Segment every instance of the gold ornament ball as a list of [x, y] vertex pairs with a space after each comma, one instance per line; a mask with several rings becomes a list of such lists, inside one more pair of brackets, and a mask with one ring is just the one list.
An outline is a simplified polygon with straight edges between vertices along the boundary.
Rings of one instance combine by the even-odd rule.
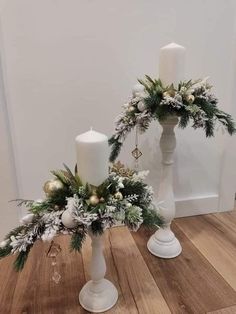
[[134, 106], [130, 106], [128, 109], [129, 112], [133, 112], [135, 110]]
[[188, 95], [187, 97], [187, 101], [190, 101], [188, 102], [193, 103], [195, 99], [196, 98], [192, 95]]
[[115, 192], [115, 198], [119, 200], [122, 200], [123, 198], [123, 196], [121, 192], [117, 192], [116, 194]]
[[176, 93], [175, 92], [175, 91], [171, 89], [169, 90], [164, 92], [163, 95], [165, 97], [174, 97]]
[[43, 189], [46, 194], [47, 195], [49, 196], [54, 194], [56, 192], [63, 189], [64, 187], [63, 183], [59, 180], [57, 179], [53, 179], [48, 181], [44, 184]]
[[92, 195], [89, 199], [90, 204], [94, 206], [95, 206], [99, 203], [99, 199], [97, 195]]

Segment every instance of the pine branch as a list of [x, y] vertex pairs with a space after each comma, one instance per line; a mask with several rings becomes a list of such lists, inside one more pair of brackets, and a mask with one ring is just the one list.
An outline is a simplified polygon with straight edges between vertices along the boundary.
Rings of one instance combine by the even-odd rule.
[[45, 205], [48, 204], [48, 207], [44, 209], [49, 210], [55, 210], [55, 206], [64, 207], [67, 203], [67, 199], [68, 197], [72, 197], [74, 193], [68, 188], [65, 187], [65, 188], [54, 192], [53, 195], [52, 195], [48, 198], [46, 203], [45, 204]]
[[24, 225], [21, 225], [13, 229], [6, 235], [4, 239], [6, 240], [10, 239], [11, 236], [15, 236], [19, 234], [21, 232], [26, 228]]
[[111, 146], [111, 151], [110, 156], [109, 158], [110, 162], [114, 162], [118, 156], [120, 152], [122, 147], [122, 143], [121, 143], [117, 141], [111, 141], [111, 140], [110, 138], [109, 143]]
[[12, 247], [10, 245], [6, 245], [4, 248], [0, 248], [0, 259], [7, 256], [11, 254]]
[[17, 272], [22, 270], [23, 269], [26, 262], [28, 258], [29, 253], [31, 248], [31, 246], [28, 246], [26, 250], [27, 251], [23, 251], [19, 252], [19, 253], [17, 257], [14, 262], [14, 268]]
[[151, 209], [146, 209], [148, 210], [143, 209], [143, 214], [142, 212], [143, 218], [143, 225], [149, 228], [158, 227], [162, 227], [164, 225], [164, 221], [162, 217], [158, 214], [157, 210]]
[[208, 119], [210, 120], [206, 120], [205, 123], [204, 127], [205, 131], [206, 137], [210, 137], [214, 136], [214, 123], [212, 119]]
[[125, 178], [123, 182], [124, 186], [123, 190], [122, 188], [121, 190], [124, 197], [134, 194], [138, 194], [140, 196], [144, 191], [144, 187], [146, 187], [146, 184], [142, 182], [138, 181], [134, 181]]
[[22, 226], [19, 226], [10, 231], [5, 237], [4, 239], [7, 241], [8, 241], [8, 243], [5, 247], [1, 248], [0, 249], [0, 259], [7, 256], [11, 254], [12, 248], [9, 243], [10, 241], [10, 239], [13, 235], [14, 237], [16, 236], [25, 229], [25, 230], [27, 229], [26, 226], [20, 225]]
[[100, 235], [102, 234], [104, 230], [103, 229], [103, 225], [102, 220], [95, 220], [97, 221], [93, 221], [91, 225], [91, 230], [94, 235]]
[[80, 251], [82, 247], [82, 245], [86, 238], [86, 232], [83, 228], [83, 230], [79, 230], [71, 236], [71, 240], [70, 245], [71, 251], [75, 250], [76, 251]]
[[218, 110], [218, 113], [217, 111], [216, 115], [219, 121], [226, 129], [230, 135], [232, 135], [236, 133], [236, 125], [232, 117], [228, 114], [223, 111]]
[[29, 211], [35, 214], [38, 214], [44, 211], [50, 210], [54, 209], [55, 203], [51, 201], [49, 200], [51, 199], [47, 199], [42, 202], [38, 203], [36, 201], [36, 205], [32, 204], [31, 209], [30, 207]]
[[180, 117], [179, 122], [179, 127], [183, 129], [187, 127], [188, 123], [189, 123], [190, 117], [188, 113], [188, 112], [185, 111]]
[[209, 102], [204, 99], [197, 97], [196, 96], [195, 102], [205, 113], [208, 119], [212, 119], [217, 111], [217, 110], [216, 106]]
[[108, 179], [104, 181], [101, 185], [97, 187], [96, 192], [96, 193], [99, 198], [102, 197], [106, 199], [109, 195], [111, 192], [110, 193], [110, 188], [108, 187], [111, 187], [111, 180]]
[[12, 202], [17, 202], [17, 206], [21, 207], [21, 206], [25, 205], [27, 207], [33, 206], [32, 205], [34, 202], [34, 200], [17, 199], [15, 199], [13, 200], [9, 201]]
[[128, 179], [124, 179], [123, 184], [124, 184], [124, 188], [120, 190], [124, 198], [128, 197], [135, 194], [138, 196], [132, 203], [135, 205], [138, 205], [145, 193], [145, 191], [144, 187], [147, 185], [142, 182], [138, 181], [133, 181]]

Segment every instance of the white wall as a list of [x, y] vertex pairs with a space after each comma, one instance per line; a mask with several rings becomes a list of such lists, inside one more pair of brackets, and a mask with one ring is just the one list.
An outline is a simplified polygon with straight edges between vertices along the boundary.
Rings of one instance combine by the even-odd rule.
[[[9, 203], [9, 200], [13, 200], [17, 198], [18, 194], [17, 192], [16, 175], [14, 161], [14, 156], [12, 146], [8, 116], [7, 108], [6, 103], [6, 98], [2, 75], [2, 68], [1, 57], [0, 60], [0, 240], [2, 240], [5, 234], [9, 232], [9, 230], [17, 225], [19, 216], [19, 213], [14, 203]], [[1, 49], [3, 47], [0, 45]]]
[[[8, 95], [8, 108], [12, 134], [20, 196], [30, 198], [42, 196], [41, 186], [48, 177], [49, 170], [60, 167], [63, 161], [73, 167], [75, 160], [74, 139], [77, 134], [86, 131], [91, 125], [96, 129], [109, 135], [112, 133], [114, 119], [119, 112], [121, 104], [125, 102], [137, 77], [143, 77], [146, 73], [154, 76], [158, 76], [158, 60], [159, 48], [172, 40], [187, 47], [187, 78], [196, 78], [210, 76], [219, 97], [221, 107], [232, 113], [232, 86], [234, 71], [234, 29], [235, 9], [233, 0], [223, 1], [218, 0], [160, 1], [131, 0], [127, 1], [57, 0], [12, 0], [5, 3], [1, 14], [3, 34], [5, 73]], [[206, 140], [202, 131], [188, 130], [177, 130], [178, 143], [174, 173], [174, 184], [177, 203], [178, 215], [218, 211], [221, 191], [221, 179], [226, 142], [219, 130], [215, 139]], [[160, 151], [157, 145], [160, 134], [160, 128], [153, 124], [151, 129], [140, 139], [143, 152], [142, 166], [151, 170], [150, 181], [156, 189], [159, 180], [160, 160]], [[134, 134], [128, 139], [121, 157], [123, 161], [130, 163]], [[225, 208], [223, 203], [221, 209], [231, 209], [232, 201]], [[231, 192], [230, 200], [234, 200]]]

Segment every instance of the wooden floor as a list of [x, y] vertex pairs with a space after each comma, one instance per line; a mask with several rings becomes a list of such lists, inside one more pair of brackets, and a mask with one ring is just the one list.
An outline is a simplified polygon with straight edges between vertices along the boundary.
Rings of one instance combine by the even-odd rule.
[[[173, 225], [173, 230], [182, 244], [183, 250], [182, 254], [175, 259], [165, 260], [153, 256], [147, 251], [146, 244], [152, 232], [142, 229], [137, 233], [131, 233], [124, 227], [118, 227], [106, 232], [104, 239], [105, 249], [105, 256], [107, 263], [107, 276], [116, 286], [119, 292], [119, 299], [117, 305], [107, 313], [134, 314], [163, 314], [170, 313], [189, 314], [194, 313], [229, 314], [236, 313], [236, 211], [232, 212], [176, 219]], [[85, 244], [82, 254], [68, 252], [68, 237], [61, 237], [58, 241], [63, 249], [58, 259], [60, 272], [62, 276], [61, 282], [57, 285], [52, 282], [51, 277], [52, 270], [49, 259], [45, 257], [46, 245], [42, 243], [37, 243], [32, 252], [24, 271], [18, 275], [12, 269], [13, 256], [0, 261], [0, 314], [27, 314], [43, 314], [88, 313], [80, 307], [78, 300], [79, 291], [88, 278], [88, 264], [91, 253], [89, 239]]]

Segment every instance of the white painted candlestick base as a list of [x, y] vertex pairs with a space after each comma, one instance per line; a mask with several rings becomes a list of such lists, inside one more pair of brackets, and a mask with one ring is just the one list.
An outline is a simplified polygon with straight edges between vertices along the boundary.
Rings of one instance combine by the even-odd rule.
[[160, 228], [156, 233], [151, 236], [148, 242], [147, 246], [149, 251], [154, 255], [161, 258], [165, 258], [167, 259], [176, 257], [181, 254], [182, 249], [178, 239], [177, 239], [172, 231], [171, 230], [169, 225], [167, 228]]
[[181, 253], [182, 249], [180, 244], [178, 240], [170, 229], [171, 223], [175, 216], [175, 205], [172, 182], [172, 172], [173, 158], [174, 150], [176, 146], [176, 140], [175, 136], [174, 129], [178, 122], [178, 118], [174, 116], [171, 116], [159, 124], [163, 125], [162, 126], [163, 130], [160, 141], [160, 146], [162, 153], [162, 165], [163, 163], [161, 181], [158, 194], [158, 200], [160, 212], [164, 219], [166, 224], [164, 228], [160, 228], [156, 233], [152, 235], [147, 244], [148, 250], [154, 255], [163, 258], [173, 258], [177, 256]]
[[118, 292], [116, 288], [113, 283], [108, 280], [104, 278], [106, 271], [106, 265], [103, 253], [102, 242], [102, 236], [95, 236], [90, 233], [90, 236], [92, 240], [92, 255], [90, 269], [91, 280], [86, 283], [83, 287], [79, 295], [79, 300], [82, 307], [88, 311], [91, 312], [97, 313], [106, 311], [113, 307], [116, 303], [118, 298]]

